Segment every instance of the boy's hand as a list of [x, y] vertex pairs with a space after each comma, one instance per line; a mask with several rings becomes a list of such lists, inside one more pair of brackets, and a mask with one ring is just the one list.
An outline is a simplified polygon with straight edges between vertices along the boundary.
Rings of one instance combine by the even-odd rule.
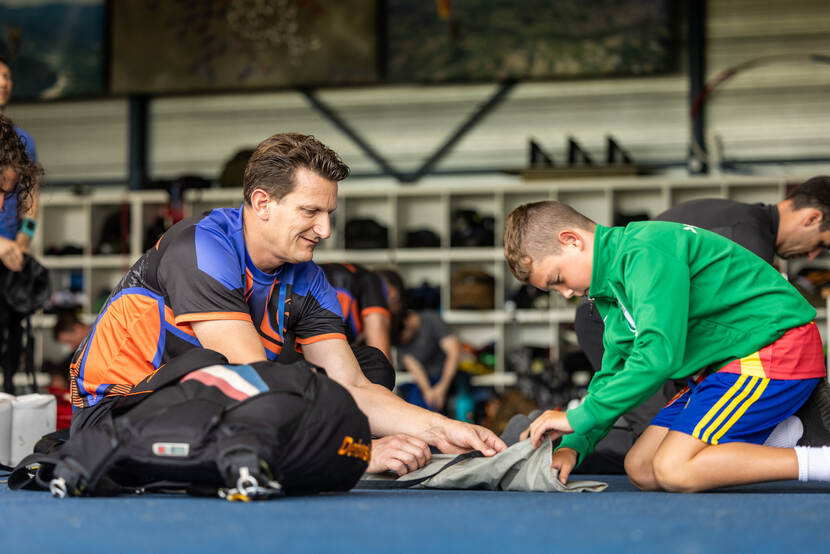
[[573, 449], [566, 447], [561, 447], [553, 454], [551, 467], [558, 470], [558, 476], [559, 480], [562, 484], [566, 484], [571, 471], [575, 466], [578, 460], [578, 453]]
[[[531, 423], [528, 430], [532, 445], [535, 449], [541, 444], [545, 434], [549, 432], [549, 439], [553, 440], [565, 434], [572, 433], [573, 429], [567, 419], [565, 412], [554, 410], [547, 410]], [[523, 432], [523, 437], [527, 436]]]

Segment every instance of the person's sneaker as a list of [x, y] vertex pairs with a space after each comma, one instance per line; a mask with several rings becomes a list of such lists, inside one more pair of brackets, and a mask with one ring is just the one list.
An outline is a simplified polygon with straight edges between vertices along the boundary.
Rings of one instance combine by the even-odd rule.
[[830, 386], [826, 379], [822, 379], [806, 402], [795, 414], [802, 422], [804, 429], [802, 437], [798, 440], [797, 445], [802, 446], [823, 446], [830, 445]]

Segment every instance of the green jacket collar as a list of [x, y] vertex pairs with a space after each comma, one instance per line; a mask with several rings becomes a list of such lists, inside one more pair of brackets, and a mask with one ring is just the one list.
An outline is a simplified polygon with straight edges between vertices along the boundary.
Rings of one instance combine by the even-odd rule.
[[598, 224], [595, 228], [591, 283], [588, 296], [593, 299], [598, 297], [613, 298], [614, 292], [609, 280], [611, 271], [614, 266], [611, 262], [615, 258], [621, 239], [621, 228], [609, 228]]

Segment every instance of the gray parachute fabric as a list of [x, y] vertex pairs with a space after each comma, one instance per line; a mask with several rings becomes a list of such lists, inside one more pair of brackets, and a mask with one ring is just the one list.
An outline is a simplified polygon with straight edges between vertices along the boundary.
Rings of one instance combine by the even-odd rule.
[[551, 468], [552, 444], [548, 439], [537, 449], [532, 448], [530, 440], [526, 439], [491, 457], [484, 457], [478, 453], [457, 455], [435, 454], [425, 467], [399, 477], [389, 473], [364, 475], [355, 488], [372, 489], [424, 488], [437, 489], [473, 489], [532, 492], [600, 492], [607, 487], [607, 483], [587, 480], [579, 481], [571, 480], [566, 484], [559, 483], [557, 470]]

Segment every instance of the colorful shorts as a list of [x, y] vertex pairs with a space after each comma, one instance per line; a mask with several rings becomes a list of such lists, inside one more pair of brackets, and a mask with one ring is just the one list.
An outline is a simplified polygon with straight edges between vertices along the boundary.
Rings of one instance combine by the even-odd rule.
[[652, 421], [651, 425], [666, 427], [692, 436], [711, 445], [732, 442], [743, 442], [763, 444], [776, 425], [797, 411], [808, 398], [820, 379], [785, 380], [723, 372], [718, 372], [710, 375], [698, 383], [684, 389], [662, 409]]

